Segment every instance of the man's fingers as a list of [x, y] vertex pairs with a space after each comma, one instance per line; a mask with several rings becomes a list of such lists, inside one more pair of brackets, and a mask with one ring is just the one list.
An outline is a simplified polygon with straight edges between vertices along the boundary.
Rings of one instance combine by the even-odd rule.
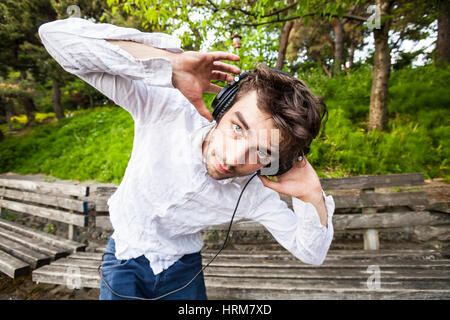
[[213, 64], [215, 68], [213, 69], [216, 70], [230, 73], [239, 74], [240, 72], [240, 68], [236, 66], [232, 65], [219, 61], [214, 61]]
[[227, 73], [219, 71], [213, 71], [211, 72], [212, 76], [212, 80], [217, 80], [229, 82], [232, 82], [234, 78], [233, 76]]
[[211, 113], [206, 107], [206, 106], [201, 98], [200, 100], [195, 101], [193, 104], [201, 116], [202, 116], [211, 122], [213, 121], [213, 118]]
[[258, 175], [258, 176], [264, 185], [265, 186], [272, 189], [276, 191], [278, 191], [280, 182], [273, 181], [262, 175]]
[[205, 92], [210, 93], [218, 94], [222, 89], [223, 88], [214, 84], [210, 83], [209, 87], [207, 88]]
[[222, 60], [239, 61], [240, 59], [241, 58], [237, 55], [231, 53], [220, 51], [214, 51], [216, 52], [212, 52], [208, 53], [211, 54], [214, 60]]

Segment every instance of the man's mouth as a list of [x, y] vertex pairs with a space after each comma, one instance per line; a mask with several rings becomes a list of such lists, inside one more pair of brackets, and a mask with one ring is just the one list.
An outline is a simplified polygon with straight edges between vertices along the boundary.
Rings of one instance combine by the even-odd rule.
[[228, 174], [231, 173], [231, 172], [227, 170], [215, 159], [216, 160], [215, 162], [215, 166], [218, 171], [224, 174]]

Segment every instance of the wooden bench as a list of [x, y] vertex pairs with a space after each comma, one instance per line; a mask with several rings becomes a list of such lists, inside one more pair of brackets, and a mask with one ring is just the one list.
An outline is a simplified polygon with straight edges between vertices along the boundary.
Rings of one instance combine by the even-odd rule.
[[[281, 248], [277, 250], [253, 252], [234, 250], [226, 250], [205, 270], [205, 279], [209, 299], [430, 299], [450, 299], [450, 255], [447, 251], [414, 249], [410, 250], [396, 250], [382, 249], [378, 236], [379, 230], [390, 230], [406, 226], [431, 225], [450, 226], [450, 217], [448, 213], [427, 211], [427, 198], [424, 192], [418, 191], [375, 193], [376, 188], [423, 185], [424, 181], [422, 174], [366, 176], [320, 180], [325, 191], [359, 189], [359, 193], [334, 195], [336, 207], [333, 223], [336, 232], [357, 232], [365, 234], [364, 241], [364, 250], [330, 250], [324, 264], [318, 267], [303, 263]], [[76, 253], [33, 272], [33, 281], [62, 284], [77, 282], [81, 287], [98, 288], [101, 282], [96, 269], [100, 263], [102, 247], [96, 252]], [[114, 192], [115, 188], [97, 188], [98, 196], [96, 200], [96, 208], [103, 213], [107, 213], [106, 199]], [[233, 231], [266, 231], [261, 225], [252, 221], [239, 221], [234, 224]], [[111, 229], [107, 214], [96, 218], [96, 225], [107, 229]], [[203, 250], [203, 263], [208, 262], [216, 251], [212, 250]], [[77, 266], [80, 272], [73, 274], [64, 271], [67, 266]], [[208, 228], [209, 230], [222, 231], [227, 229], [228, 224]], [[282, 197], [292, 208], [291, 197]]]
[[[30, 273], [30, 269], [36, 269], [53, 261], [66, 256], [73, 252], [85, 250], [86, 245], [75, 241], [74, 227], [86, 227], [88, 223], [88, 212], [90, 207], [86, 198], [89, 193], [89, 187], [67, 183], [55, 183], [32, 180], [27, 180], [23, 178], [3, 176], [0, 179], [0, 206], [1, 210], [0, 229], [0, 271], [12, 278], [16, 278]], [[12, 213], [25, 214], [47, 219], [51, 221], [63, 223], [68, 225], [68, 234], [67, 238], [41, 231], [7, 219]]]
[[[338, 250], [330, 251], [324, 263], [320, 267], [304, 264], [286, 251], [265, 251], [257, 253], [239, 252], [227, 250], [221, 253], [217, 258], [205, 271], [205, 282], [209, 299], [381, 299], [450, 299], [450, 259], [433, 250], [387, 250], [375, 251], [353, 250]], [[100, 288], [100, 278], [97, 269], [101, 262], [102, 252], [78, 252], [33, 271], [33, 281], [65, 285], [69, 283], [75, 284], [79, 287]], [[207, 251], [202, 253], [203, 263], [208, 262], [216, 252]], [[68, 268], [76, 268], [78, 272], [67, 272]]]
[[[335, 202], [335, 212], [333, 216], [333, 226], [336, 233], [358, 233], [363, 234], [363, 250], [377, 250], [381, 248], [379, 237], [379, 232], [391, 232], [406, 227], [423, 226], [450, 225], [450, 216], [447, 211], [434, 211], [435, 206], [429, 204], [427, 194], [423, 191], [417, 191], [383, 192], [375, 192], [377, 188], [417, 187], [424, 184], [424, 175], [420, 174], [413, 174], [372, 175], [341, 178], [321, 179], [322, 187], [328, 194], [332, 194]], [[232, 230], [265, 231], [264, 227], [256, 222], [248, 220], [242, 220], [235, 223]], [[206, 228], [213, 231], [222, 231], [228, 229], [228, 224]], [[280, 195], [281, 199], [285, 201], [292, 210], [292, 198], [284, 195]], [[354, 192], [346, 194], [335, 194], [335, 191], [350, 191]], [[427, 210], [433, 208], [433, 212]]]

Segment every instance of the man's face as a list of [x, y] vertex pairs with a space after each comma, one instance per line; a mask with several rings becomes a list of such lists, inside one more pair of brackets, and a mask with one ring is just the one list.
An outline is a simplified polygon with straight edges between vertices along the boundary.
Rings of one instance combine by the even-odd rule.
[[248, 175], [260, 169], [276, 159], [278, 154], [278, 148], [280, 139], [279, 130], [275, 128], [272, 119], [269, 114], [262, 112], [257, 106], [257, 98], [256, 91], [251, 91], [237, 102], [223, 115], [218, 124], [209, 132], [201, 147], [206, 160], [206, 165], [207, 171], [211, 177], [217, 180], [225, 179], [237, 176], [243, 176]]

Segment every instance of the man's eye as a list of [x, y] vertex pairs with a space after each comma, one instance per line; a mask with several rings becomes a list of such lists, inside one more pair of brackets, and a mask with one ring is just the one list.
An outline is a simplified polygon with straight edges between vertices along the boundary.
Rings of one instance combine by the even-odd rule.
[[232, 124], [233, 130], [236, 134], [241, 135], [242, 135], [243, 131], [242, 133], [242, 128], [238, 125], [237, 124], [233, 124], [233, 126]]

